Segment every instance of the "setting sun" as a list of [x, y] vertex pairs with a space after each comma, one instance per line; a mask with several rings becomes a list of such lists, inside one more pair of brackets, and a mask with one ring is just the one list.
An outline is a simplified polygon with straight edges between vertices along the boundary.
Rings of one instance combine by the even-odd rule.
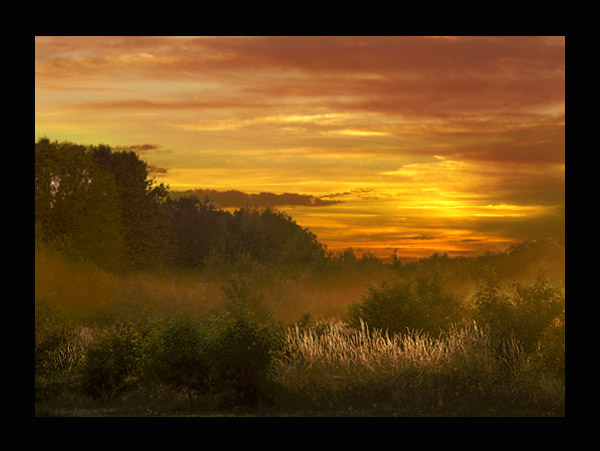
[[549, 236], [564, 240], [565, 144], [565, 37], [112, 37], [35, 37], [35, 134], [40, 137], [135, 150], [153, 171], [152, 176], [175, 191], [200, 189], [237, 190], [247, 193], [296, 193], [340, 201], [332, 205], [311, 207], [279, 206], [303, 226], [311, 229], [332, 251], [349, 247], [386, 256], [395, 248], [402, 254], [425, 256], [435, 251], [468, 254], [500, 249], [519, 240]]

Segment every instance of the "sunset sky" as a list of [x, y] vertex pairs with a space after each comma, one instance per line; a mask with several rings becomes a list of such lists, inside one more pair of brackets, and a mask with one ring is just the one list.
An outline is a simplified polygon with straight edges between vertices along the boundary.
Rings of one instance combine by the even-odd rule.
[[425, 256], [437, 251], [459, 256], [499, 250], [519, 240], [546, 237], [565, 238], [565, 37], [327, 37], [35, 37], [35, 137], [135, 150], [148, 164], [154, 177], [176, 191], [191, 189], [236, 190], [255, 195], [262, 192], [311, 195], [328, 202], [279, 207], [335, 251], [351, 246], [386, 257], [396, 248], [401, 256]]

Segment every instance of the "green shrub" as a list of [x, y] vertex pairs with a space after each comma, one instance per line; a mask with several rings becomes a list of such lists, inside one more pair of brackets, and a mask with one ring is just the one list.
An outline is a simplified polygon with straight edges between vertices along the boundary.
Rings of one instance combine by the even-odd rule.
[[361, 319], [371, 328], [386, 330], [390, 333], [403, 332], [407, 329], [420, 330], [435, 335], [462, 319], [461, 303], [459, 299], [446, 290], [440, 278], [434, 275], [431, 279], [420, 277], [413, 281], [389, 280], [383, 280], [379, 287], [370, 287], [361, 302], [352, 304], [349, 309], [350, 324], [359, 328]]
[[481, 285], [475, 295], [475, 302], [476, 308], [475, 317], [478, 322], [488, 324], [494, 337], [505, 339], [512, 336], [522, 343], [526, 351], [531, 352], [539, 345], [544, 343], [553, 348], [560, 349], [560, 343], [562, 339], [564, 353], [564, 334], [565, 296], [563, 291], [557, 286], [550, 284], [548, 278], [542, 273], [532, 284], [514, 284], [512, 293], [501, 292], [499, 281], [492, 276], [487, 279], [485, 283]]
[[261, 402], [271, 402], [274, 388], [272, 378], [272, 371], [283, 345], [283, 330], [280, 324], [271, 317], [260, 315], [249, 308], [238, 307], [214, 318], [212, 322], [211, 353], [211, 379], [213, 387], [220, 397], [223, 404], [248, 405], [255, 405]]
[[209, 379], [210, 363], [208, 353], [208, 336], [201, 323], [195, 321], [186, 314], [178, 313], [165, 327], [154, 332], [148, 344], [147, 351], [146, 376], [154, 382], [168, 386], [177, 390], [184, 390], [187, 394], [191, 404], [193, 403], [193, 393], [205, 393], [209, 388]]
[[142, 347], [140, 335], [134, 330], [126, 326], [116, 325], [112, 330], [94, 339], [87, 348], [80, 370], [80, 387], [83, 394], [94, 399], [108, 399], [115, 395], [123, 393], [136, 387], [139, 374], [140, 360]]

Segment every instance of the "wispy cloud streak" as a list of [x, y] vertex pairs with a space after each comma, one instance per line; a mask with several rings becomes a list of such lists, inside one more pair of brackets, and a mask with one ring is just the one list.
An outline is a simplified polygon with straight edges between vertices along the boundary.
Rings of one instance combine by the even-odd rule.
[[[381, 246], [403, 243], [442, 245], [444, 236], [458, 246], [482, 249], [486, 242], [499, 243], [539, 234], [564, 234], [565, 143], [565, 37], [339, 37], [36, 37], [36, 136], [122, 146], [142, 153], [158, 179], [177, 189], [241, 190], [250, 193], [309, 193], [327, 200], [332, 193], [354, 193], [341, 204], [324, 207], [332, 212], [354, 198], [366, 216], [346, 216], [346, 237], [360, 231], [358, 242]], [[311, 225], [323, 240], [334, 242], [340, 231], [322, 217], [310, 216], [300, 208], [295, 210], [298, 221]], [[487, 205], [517, 205], [521, 210], [490, 210]], [[369, 196], [356, 197], [358, 189], [369, 189]], [[362, 225], [370, 217], [371, 235]], [[399, 210], [398, 205], [422, 207]], [[384, 223], [386, 232], [375, 230]], [[437, 237], [428, 241], [416, 237]]]

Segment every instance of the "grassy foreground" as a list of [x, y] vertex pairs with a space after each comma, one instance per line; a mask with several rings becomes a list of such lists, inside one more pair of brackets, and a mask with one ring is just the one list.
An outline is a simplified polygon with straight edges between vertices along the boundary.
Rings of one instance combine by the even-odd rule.
[[446, 268], [419, 268], [393, 274], [388, 266], [377, 271], [343, 272], [318, 277], [305, 275], [284, 276], [259, 265], [221, 280], [197, 273], [114, 275], [101, 270], [89, 262], [70, 259], [46, 247], [36, 248], [35, 363], [35, 415], [72, 417], [261, 416], [565, 416], [564, 287], [542, 275], [527, 279], [462, 279]]

